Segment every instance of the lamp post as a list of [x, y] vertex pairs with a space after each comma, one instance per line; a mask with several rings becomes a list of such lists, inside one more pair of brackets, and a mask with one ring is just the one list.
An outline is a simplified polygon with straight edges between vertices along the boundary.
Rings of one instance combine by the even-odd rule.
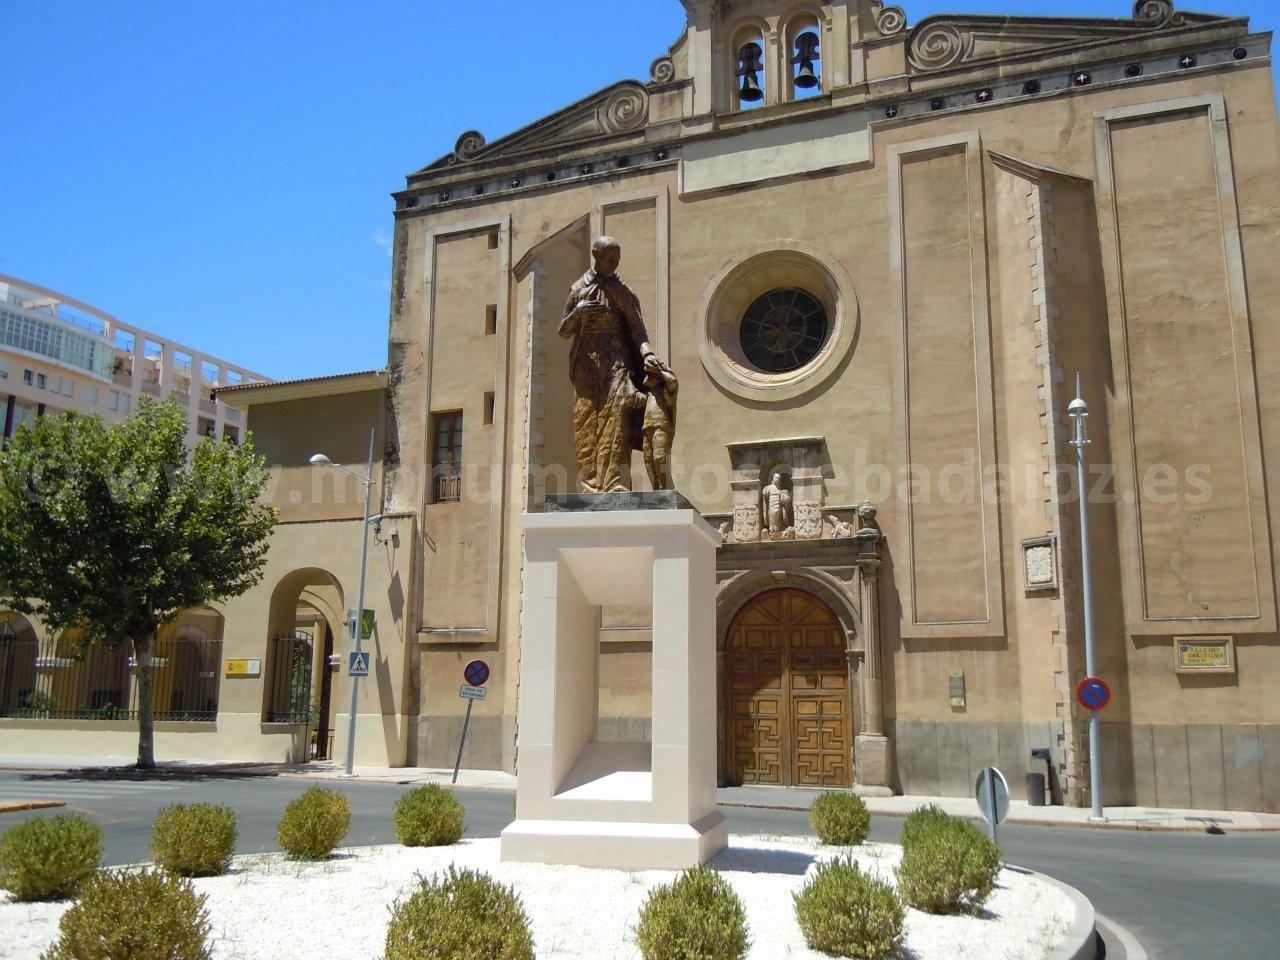
[[[364, 477], [342, 465], [334, 463], [324, 454], [316, 454], [309, 459], [313, 466], [330, 467], [355, 478], [364, 485], [365, 489], [359, 582], [355, 614], [350, 619], [349, 626], [355, 654], [361, 652], [362, 630], [367, 562], [368, 526], [381, 521], [381, 515], [370, 517], [371, 496], [373, 487], [373, 474], [375, 430], [371, 428], [370, 432], [367, 471]], [[354, 777], [353, 769], [359, 676], [352, 676], [347, 749], [344, 776]]]
[[[1086, 481], [1086, 447], [1092, 442], [1087, 439], [1086, 422], [1088, 415], [1088, 407], [1082, 396], [1082, 377], [1077, 373], [1076, 398], [1068, 405], [1068, 414], [1074, 422], [1074, 437], [1070, 442], [1076, 449], [1080, 521], [1084, 638], [1087, 677], [1096, 677], [1096, 665], [1087, 488]], [[1089, 710], [1090, 789], [1092, 805], [1091, 821], [1105, 821], [1102, 796], [1103, 789], [1099, 710]]]

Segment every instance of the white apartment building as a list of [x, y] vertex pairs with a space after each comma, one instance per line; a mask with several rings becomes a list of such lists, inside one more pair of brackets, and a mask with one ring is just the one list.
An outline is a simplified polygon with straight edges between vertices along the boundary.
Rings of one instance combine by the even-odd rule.
[[20, 424], [43, 414], [72, 410], [98, 414], [110, 423], [122, 420], [136, 407], [141, 396], [175, 399], [189, 409], [189, 440], [208, 435], [238, 443], [242, 431], [243, 413], [216, 401], [216, 389], [269, 378], [120, 321], [108, 313], [63, 294], [0, 273], [0, 412], [5, 440], [11, 436]]

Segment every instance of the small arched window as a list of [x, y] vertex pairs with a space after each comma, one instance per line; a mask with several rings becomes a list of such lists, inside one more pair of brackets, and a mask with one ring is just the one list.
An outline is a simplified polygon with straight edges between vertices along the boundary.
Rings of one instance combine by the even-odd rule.
[[748, 110], [764, 105], [766, 88], [765, 43], [763, 33], [758, 27], [750, 26], [737, 31], [734, 47], [734, 85], [732, 89], [732, 102], [736, 110]]
[[823, 89], [822, 34], [821, 24], [816, 17], [807, 15], [796, 18], [790, 25], [787, 32], [788, 40], [788, 82], [791, 99], [800, 100], [821, 95]]

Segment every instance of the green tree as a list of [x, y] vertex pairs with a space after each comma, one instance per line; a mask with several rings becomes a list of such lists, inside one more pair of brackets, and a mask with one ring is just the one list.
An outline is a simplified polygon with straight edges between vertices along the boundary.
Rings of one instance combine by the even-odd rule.
[[0, 594], [15, 611], [39, 617], [51, 630], [80, 629], [84, 644], [131, 645], [135, 659], [139, 723], [138, 767], [155, 767], [151, 699], [151, 661], [158, 630], [188, 609], [240, 596], [259, 581], [276, 512], [259, 499], [268, 478], [264, 463], [247, 442], [238, 446], [203, 437], [192, 449], [186, 446], [187, 412], [175, 403], [144, 401], [134, 415], [110, 427], [98, 417], [70, 413], [42, 418], [20, 429], [0, 456]]

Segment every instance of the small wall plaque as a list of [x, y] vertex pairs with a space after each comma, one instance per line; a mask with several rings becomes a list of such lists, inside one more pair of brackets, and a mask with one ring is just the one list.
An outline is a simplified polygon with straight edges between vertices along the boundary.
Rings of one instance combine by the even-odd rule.
[[953, 708], [963, 708], [966, 704], [966, 693], [965, 676], [963, 671], [951, 671], [948, 678], [948, 690], [950, 703]]
[[1058, 574], [1056, 558], [1056, 542], [1053, 536], [1022, 540], [1024, 555], [1024, 590], [1031, 592], [1052, 592], [1058, 590]]
[[260, 677], [262, 672], [262, 661], [258, 659], [226, 659], [225, 664], [225, 676], [230, 677]]
[[1199, 636], [1195, 637], [1174, 637], [1175, 667], [1177, 673], [1199, 673], [1218, 674], [1235, 673], [1235, 665], [1233, 638], [1229, 636]]

